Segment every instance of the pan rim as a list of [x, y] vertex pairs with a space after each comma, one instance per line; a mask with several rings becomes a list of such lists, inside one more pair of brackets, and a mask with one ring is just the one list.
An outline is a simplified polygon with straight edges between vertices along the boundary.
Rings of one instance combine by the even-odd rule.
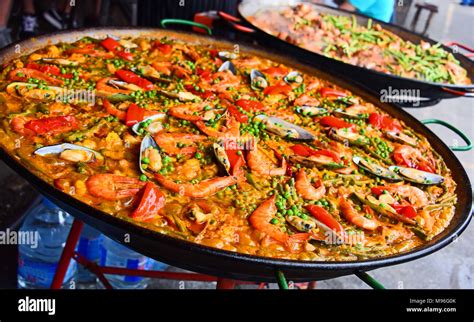
[[[448, 227], [435, 237], [436, 241], [431, 245], [423, 245], [406, 252], [370, 259], [351, 261], [308, 261], [285, 259], [279, 259], [245, 254], [218, 249], [169, 236], [132, 223], [99, 210], [61, 191], [39, 177], [25, 167], [2, 147], [0, 151], [0, 158], [10, 167], [43, 193], [55, 200], [70, 205], [80, 212], [111, 225], [126, 229], [131, 233], [139, 235], [145, 238], [153, 238], [180, 248], [195, 252], [218, 256], [232, 260], [236, 260], [284, 269], [353, 270], [368, 270], [398, 264], [416, 259], [430, 254], [446, 246], [462, 233], [468, 225], [472, 217], [472, 194], [466, 193], [467, 201], [462, 210], [458, 204], [453, 218], [459, 213], [458, 222], [447, 232]], [[262, 54], [263, 49], [256, 46], [239, 43], [246, 52], [258, 52], [263, 57], [268, 56], [277, 57], [286, 64], [293, 65], [297, 64], [299, 69], [304, 68], [323, 74], [338, 86], [346, 88], [348, 84], [352, 92], [354, 88], [360, 92], [355, 94], [372, 103], [391, 115], [400, 113], [404, 122], [408, 121], [419, 126], [416, 131], [429, 138], [430, 144], [433, 145], [433, 139], [442, 151], [436, 150], [446, 161], [446, 156], [456, 164], [456, 172], [451, 173], [459, 175], [460, 182], [464, 182], [462, 189], [471, 191], [471, 183], [464, 168], [454, 154], [439, 137], [418, 120], [408, 113], [392, 104], [379, 102], [371, 91], [369, 92], [359, 84], [340, 79], [335, 82], [328, 74], [306, 64], [292, 61], [288, 62], [283, 54], [266, 49]], [[188, 33], [155, 28], [125, 27], [103, 27], [101, 28], [85, 28], [58, 32], [37, 37], [37, 40], [49, 39], [55, 36], [66, 36], [77, 33], [84, 37], [87, 33], [102, 32], [130, 31], [132, 37], [134, 32], [163, 32], [168, 34], [189, 37]], [[194, 39], [205, 40], [208, 45], [217, 42], [221, 45], [233, 46], [235, 42], [220, 38], [193, 34]], [[16, 45], [27, 44], [33, 39], [28, 39], [0, 49], [0, 59]], [[456, 190], [461, 189], [460, 184], [456, 180], [457, 186]], [[446, 236], [439, 237], [442, 233]]]

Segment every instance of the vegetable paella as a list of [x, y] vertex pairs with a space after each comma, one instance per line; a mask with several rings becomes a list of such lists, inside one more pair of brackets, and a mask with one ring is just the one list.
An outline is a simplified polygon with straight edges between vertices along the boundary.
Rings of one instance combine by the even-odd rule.
[[268, 257], [318, 261], [356, 260], [390, 255], [409, 250], [431, 239], [446, 228], [453, 216], [456, 202], [455, 184], [449, 169], [423, 136], [375, 106], [324, 80], [267, 59], [231, 49], [201, 44], [192, 44], [169, 38], [97, 39], [86, 37], [76, 42], [51, 45], [3, 65], [0, 74], [0, 143], [5, 150], [36, 175], [73, 197], [111, 215], [161, 233], [223, 250]]
[[343, 62], [394, 75], [438, 83], [461, 84], [472, 84], [466, 72], [454, 55], [443, 49], [440, 44], [432, 45], [428, 42], [422, 41], [418, 44], [406, 41], [369, 19], [366, 26], [357, 23], [356, 16], [340, 16], [319, 12], [317, 8], [306, 2], [292, 7], [286, 7], [280, 10], [264, 10], [249, 18], [252, 23], [266, 32], [290, 43], [325, 56], [343, 61]]

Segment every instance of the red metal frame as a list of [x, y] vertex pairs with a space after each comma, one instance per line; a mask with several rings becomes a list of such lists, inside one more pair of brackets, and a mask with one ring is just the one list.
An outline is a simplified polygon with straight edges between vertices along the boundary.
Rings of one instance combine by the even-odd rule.
[[216, 289], [234, 289], [237, 284], [258, 284], [260, 289], [266, 288], [266, 283], [259, 283], [231, 280], [203, 274], [159, 271], [149, 270], [128, 269], [124, 268], [100, 266], [75, 252], [75, 249], [84, 225], [82, 221], [75, 219], [73, 223], [62, 254], [58, 264], [57, 269], [50, 289], [60, 289], [71, 260], [74, 259], [78, 264], [82, 265], [96, 275], [107, 290], [113, 288], [104, 274], [115, 275], [121, 275], [136, 276], [184, 281], [213, 282], [217, 282]]
[[469, 53], [463, 54], [467, 57], [474, 57], [474, 49], [468, 46], [457, 42], [452, 41], [447, 43], [446, 42], [445, 46], [452, 47], [452, 46], [456, 46], [465, 50], [469, 52], [471, 53]]

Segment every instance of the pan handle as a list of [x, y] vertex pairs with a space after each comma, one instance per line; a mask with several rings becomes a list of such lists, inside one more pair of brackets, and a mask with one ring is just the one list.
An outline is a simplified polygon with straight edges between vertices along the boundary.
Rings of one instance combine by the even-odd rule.
[[451, 130], [462, 138], [466, 144], [465, 146], [449, 146], [449, 148], [453, 151], [468, 151], [472, 149], [473, 148], [473, 144], [470, 138], [464, 133], [459, 129], [452, 125], [444, 121], [436, 119], [429, 119], [420, 121], [424, 124], [438, 124], [446, 127]]
[[243, 21], [239, 18], [222, 11], [218, 11], [217, 13], [220, 18], [227, 22], [230, 26], [236, 30], [241, 32], [251, 34], [249, 33], [254, 33], [256, 30], [252, 28], [239, 24]]
[[288, 283], [286, 277], [282, 271], [278, 269], [276, 269], [275, 272], [276, 278], [278, 285], [281, 290], [288, 290], [289, 288]]
[[442, 90], [446, 92], [460, 96], [469, 97], [474, 97], [474, 91], [471, 90], [473, 89], [460, 89], [456, 88], [456, 89], [445, 87], [441, 87]]
[[449, 42], [445, 44], [445, 46], [450, 47], [451, 47], [455, 46], [463, 49], [471, 53], [468, 54], [465, 54], [466, 57], [474, 57], [474, 49], [466, 45], [456, 42]]
[[241, 22], [241, 19], [225, 12], [223, 11], [218, 11], [217, 13], [220, 18], [225, 20], [229, 22], [232, 22], [237, 23]]
[[[455, 95], [467, 97], [474, 97], [474, 92], [471, 87], [466, 89], [460, 88], [441, 87], [442, 91], [448, 92]], [[470, 58], [474, 57], [474, 49], [466, 45], [457, 42], [451, 41], [453, 42], [448, 42], [444, 44], [445, 46], [450, 47], [458, 47], [463, 49], [469, 52], [468, 54], [463, 55], [469, 58]]]
[[203, 24], [192, 21], [181, 19], [162, 19], [160, 23], [163, 28], [166, 28], [167, 24], [179, 24], [188, 25], [199, 28], [203, 29], [209, 34], [207, 35], [212, 35], [212, 30], [207, 26]]
[[361, 271], [356, 271], [355, 274], [356, 276], [368, 285], [374, 289], [385, 289], [384, 285], [382, 284], [370, 275], [365, 272]]

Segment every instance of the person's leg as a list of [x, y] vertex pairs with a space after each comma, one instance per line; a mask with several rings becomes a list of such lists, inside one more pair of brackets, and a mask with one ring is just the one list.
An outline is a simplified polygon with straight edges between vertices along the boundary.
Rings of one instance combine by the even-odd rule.
[[2, 8], [2, 10], [0, 13], [0, 48], [4, 47], [11, 43], [12, 41], [10, 31], [7, 27], [8, 20], [9, 18], [13, 0], [0, 0], [0, 4]]
[[56, 1], [55, 6], [51, 6], [51, 8], [43, 13], [43, 16], [47, 22], [57, 29], [61, 30], [70, 28], [75, 27], [75, 23], [72, 18], [73, 18], [71, 14], [73, 8], [72, 4], [74, 4], [69, 0], [63, 0], [59, 1]]
[[0, 28], [5, 28], [7, 25], [10, 14], [11, 8], [13, 1], [14, 0], [0, 0], [2, 11], [0, 11]]
[[38, 24], [33, 0], [23, 0], [22, 2], [23, 6], [23, 10], [22, 19], [20, 30], [20, 38], [23, 39], [30, 37], [35, 36], [37, 32], [37, 28]]
[[43, 16], [48, 23], [55, 28], [59, 30], [60, 30], [64, 29], [64, 23], [63, 18], [59, 12], [58, 12], [56, 4], [56, 1], [51, 1], [51, 5], [49, 9], [43, 12]]
[[34, 0], [23, 0], [23, 14], [34, 15], [36, 15], [35, 10], [34, 4]]
[[76, 24], [73, 13], [73, 3], [75, 6], [75, 2], [74, 2], [70, 0], [63, 0], [60, 7], [59, 7], [62, 13], [63, 18], [64, 26], [65, 29], [74, 28], [76, 27]]

